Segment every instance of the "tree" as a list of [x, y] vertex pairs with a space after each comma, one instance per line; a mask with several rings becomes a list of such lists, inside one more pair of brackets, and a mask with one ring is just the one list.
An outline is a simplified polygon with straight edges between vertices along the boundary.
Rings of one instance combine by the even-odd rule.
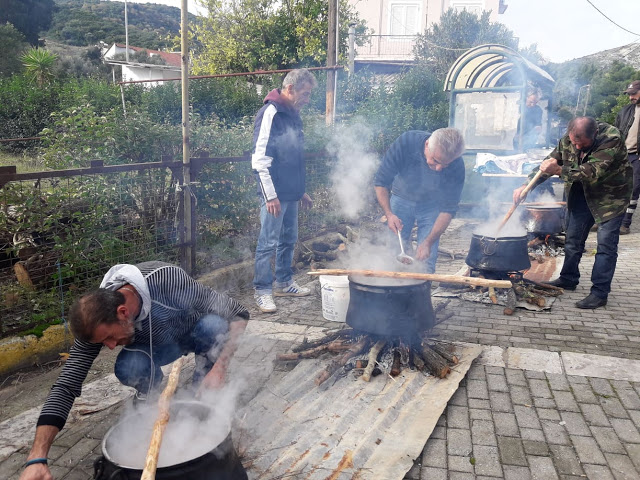
[[54, 77], [53, 67], [58, 57], [54, 54], [43, 49], [32, 48], [20, 57], [25, 68], [25, 75], [32, 81], [36, 83], [41, 87], [51, 82]]
[[478, 45], [494, 43], [503, 45], [517, 50], [518, 42], [512, 31], [502, 24], [490, 21], [490, 11], [485, 11], [479, 16], [466, 10], [458, 11], [450, 9], [442, 14], [439, 23], [432, 24], [424, 33], [419, 35], [414, 48], [414, 53], [418, 61], [427, 62], [433, 66], [436, 76], [444, 79], [450, 67], [459, 56], [467, 50]]
[[17, 30], [23, 34], [31, 45], [37, 45], [40, 32], [49, 28], [55, 8], [54, 0], [0, 0], [0, 25], [8, 22], [15, 26]]
[[[289, 68], [299, 66], [313, 66], [324, 65], [326, 58], [328, 19], [328, 2], [320, 0], [286, 0], [279, 2], [272, 0], [201, 0], [210, 13], [195, 30], [196, 42], [200, 47], [195, 53], [194, 72], [199, 73], [218, 73]], [[364, 33], [367, 29], [347, 0], [340, 0], [340, 52], [346, 53], [348, 46], [348, 25], [355, 22], [358, 33]]]
[[0, 57], [0, 77], [7, 77], [22, 70], [22, 65], [19, 58], [20, 54], [28, 45], [24, 36], [10, 23], [3, 24], [5, 25], [0, 24], [0, 45], [2, 45], [3, 53]]

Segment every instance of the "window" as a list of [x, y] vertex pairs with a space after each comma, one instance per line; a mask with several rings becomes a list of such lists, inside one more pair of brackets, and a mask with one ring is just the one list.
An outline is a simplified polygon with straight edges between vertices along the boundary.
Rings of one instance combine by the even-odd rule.
[[449, 6], [455, 10], [459, 12], [463, 10], [467, 10], [469, 12], [480, 16], [484, 9], [484, 0], [450, 0]]
[[420, 5], [417, 3], [408, 3], [394, 3], [390, 5], [390, 26], [389, 31], [391, 35], [396, 35], [400, 36], [413, 35], [420, 33], [420, 25], [419, 21], [420, 17]]

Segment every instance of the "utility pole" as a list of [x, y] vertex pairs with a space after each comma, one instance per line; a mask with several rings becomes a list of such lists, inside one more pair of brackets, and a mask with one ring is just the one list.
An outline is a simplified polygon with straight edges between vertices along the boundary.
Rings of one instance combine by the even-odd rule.
[[128, 26], [128, 15], [127, 4], [127, 0], [125, 0], [124, 3], [125, 25], [125, 49], [126, 47], [125, 54], [126, 61], [128, 64], [129, 60], [129, 47]]
[[[338, 0], [329, 0], [328, 25], [327, 61], [327, 67], [335, 67], [337, 62], [336, 48], [337, 16], [337, 4]], [[334, 70], [327, 70], [326, 101], [326, 112], [325, 119], [327, 125], [332, 125], [334, 121], [335, 111], [334, 107], [335, 103], [335, 84], [336, 78]]]
[[350, 23], [349, 28], [349, 56], [348, 60], [349, 64], [349, 76], [353, 75], [355, 67], [355, 25]]

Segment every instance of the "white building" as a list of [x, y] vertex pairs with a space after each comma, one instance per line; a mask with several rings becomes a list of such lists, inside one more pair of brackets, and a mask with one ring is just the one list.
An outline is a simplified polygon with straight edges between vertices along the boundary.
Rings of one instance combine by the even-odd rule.
[[[160, 80], [174, 78], [180, 78], [181, 74], [181, 54], [147, 49], [139, 47], [129, 46], [129, 55], [132, 56], [136, 53], [146, 51], [150, 58], [157, 57], [163, 59], [163, 64], [140, 63], [133, 61], [128, 62], [123, 58], [114, 59], [117, 56], [126, 54], [126, 46], [123, 44], [114, 44], [103, 53], [104, 62], [114, 67], [119, 65], [122, 69], [122, 81]], [[161, 82], [147, 82], [143, 84], [148, 87], [157, 86]]]

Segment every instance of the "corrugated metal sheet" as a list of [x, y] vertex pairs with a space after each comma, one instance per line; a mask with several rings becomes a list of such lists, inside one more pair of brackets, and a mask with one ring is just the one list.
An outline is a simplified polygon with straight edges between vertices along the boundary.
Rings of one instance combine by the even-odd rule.
[[306, 360], [301, 362], [276, 385], [264, 388], [247, 406], [242, 414], [247, 436], [248, 451], [243, 456], [250, 464], [249, 469], [250, 479], [294, 478], [299, 479], [402, 479], [424, 447], [446, 405], [473, 361], [482, 351], [482, 346], [470, 345], [459, 349], [461, 361], [446, 379], [442, 380], [406, 369], [396, 379], [376, 377], [369, 384], [349, 374], [334, 381], [333, 377], [320, 387], [315, 386], [314, 379], [327, 363], [327, 359]]

